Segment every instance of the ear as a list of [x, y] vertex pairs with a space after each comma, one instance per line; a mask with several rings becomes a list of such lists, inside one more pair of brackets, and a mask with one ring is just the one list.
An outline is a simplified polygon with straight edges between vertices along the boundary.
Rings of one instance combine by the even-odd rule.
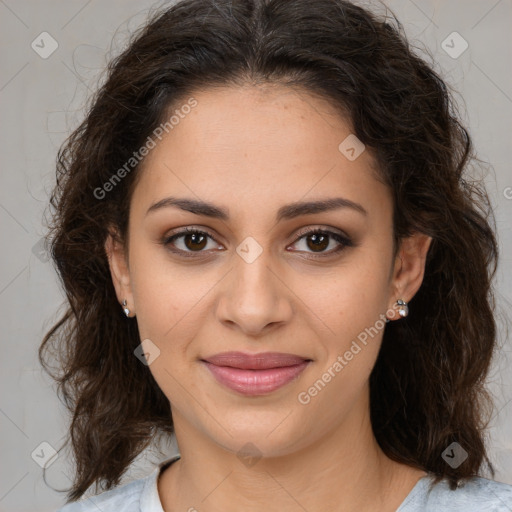
[[426, 258], [432, 239], [431, 237], [422, 233], [416, 232], [410, 236], [402, 239], [395, 261], [392, 278], [391, 294], [388, 306], [388, 312], [393, 312], [389, 319], [394, 320], [401, 318], [395, 305], [397, 300], [401, 299], [408, 303], [412, 299], [420, 287], [422, 283], [424, 275]]
[[126, 307], [130, 312], [128, 316], [134, 316], [134, 304], [127, 256], [125, 246], [121, 241], [116, 230], [110, 230], [105, 243], [105, 250], [108, 258], [110, 270], [114, 287], [116, 291], [116, 295], [120, 305], [126, 299]]

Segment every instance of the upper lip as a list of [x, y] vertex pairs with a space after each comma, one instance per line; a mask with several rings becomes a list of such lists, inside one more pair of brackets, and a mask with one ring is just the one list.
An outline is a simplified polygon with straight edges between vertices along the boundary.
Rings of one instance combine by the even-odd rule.
[[242, 369], [251, 369], [258, 370], [298, 365], [311, 359], [289, 353], [269, 352], [251, 354], [233, 351], [220, 353], [201, 359], [217, 366], [227, 366]]

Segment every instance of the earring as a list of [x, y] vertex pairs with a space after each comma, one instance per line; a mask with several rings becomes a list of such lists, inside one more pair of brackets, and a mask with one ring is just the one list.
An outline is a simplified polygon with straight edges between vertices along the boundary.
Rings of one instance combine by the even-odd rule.
[[400, 299], [398, 299], [396, 303], [397, 304], [399, 309], [398, 310], [399, 315], [404, 318], [405, 317], [408, 315], [409, 311], [408, 305], [404, 300]]
[[129, 317], [130, 313], [130, 310], [125, 306], [127, 306], [127, 302], [125, 298], [122, 303], [123, 310], [126, 316]]

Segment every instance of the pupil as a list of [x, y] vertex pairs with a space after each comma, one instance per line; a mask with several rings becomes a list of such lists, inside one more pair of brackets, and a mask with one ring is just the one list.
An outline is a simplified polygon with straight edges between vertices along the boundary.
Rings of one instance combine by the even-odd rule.
[[313, 243], [313, 245], [309, 247], [314, 250], [318, 249], [323, 250], [327, 247], [328, 247], [328, 236], [320, 234], [314, 234], [309, 237], [309, 238]]
[[[205, 245], [206, 239], [204, 235], [196, 233], [192, 234], [189, 234], [185, 236], [185, 244], [187, 248], [192, 250], [195, 249], [203, 249]], [[194, 244], [199, 244], [200, 246], [201, 247], [194, 246]]]

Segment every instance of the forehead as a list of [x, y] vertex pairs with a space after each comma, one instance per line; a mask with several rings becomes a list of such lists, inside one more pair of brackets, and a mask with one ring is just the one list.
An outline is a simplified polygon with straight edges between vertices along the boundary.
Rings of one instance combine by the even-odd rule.
[[333, 107], [328, 101], [300, 90], [274, 85], [213, 88], [196, 92], [190, 95], [196, 102], [192, 108], [181, 108], [177, 102], [167, 116], [174, 115], [172, 127], [148, 154], [142, 166], [140, 178], [132, 199], [139, 204], [157, 201], [167, 195], [192, 197], [235, 205], [240, 210], [256, 206], [264, 200], [266, 205], [293, 202], [304, 198], [311, 199], [345, 194], [351, 200], [389, 207], [389, 195], [385, 186], [376, 179], [376, 163], [368, 149], [357, 155], [362, 148], [355, 146], [357, 158], [347, 158], [346, 147], [357, 143], [350, 124]]

